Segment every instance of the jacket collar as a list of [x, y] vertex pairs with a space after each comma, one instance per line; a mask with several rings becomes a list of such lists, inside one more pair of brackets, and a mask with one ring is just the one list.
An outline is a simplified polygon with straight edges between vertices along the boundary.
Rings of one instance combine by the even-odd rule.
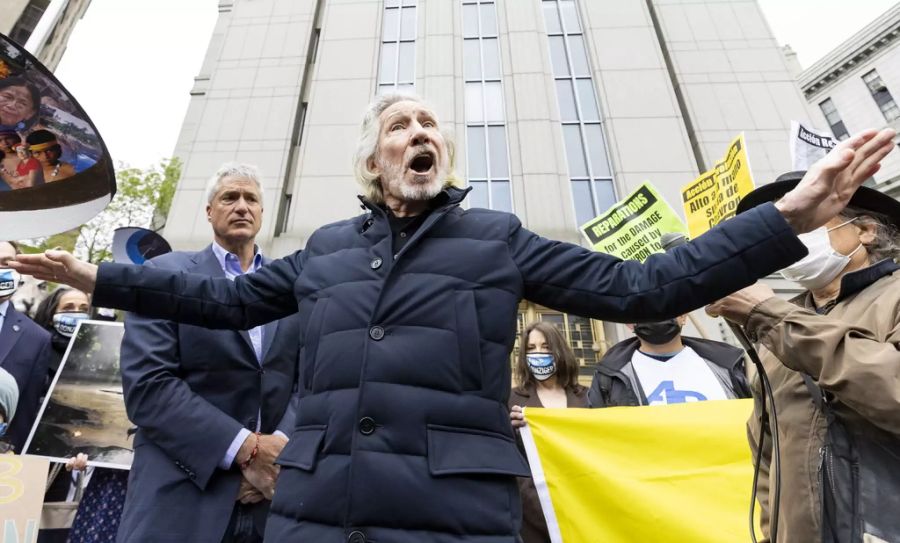
[[[454, 205], [460, 204], [472, 189], [471, 186], [463, 189], [453, 186], [447, 186], [436, 196], [430, 201], [432, 210], [437, 210]], [[358, 198], [362, 203], [363, 207], [367, 208], [373, 212], [386, 216], [386, 212], [384, 204], [377, 204], [359, 194]]]
[[[742, 350], [729, 344], [710, 340], [682, 336], [682, 340], [685, 346], [691, 348], [702, 358], [713, 364], [732, 371], [743, 359], [744, 354]], [[618, 372], [631, 361], [632, 356], [638, 349], [640, 342], [638, 338], [634, 337], [618, 343], [608, 350], [598, 368], [606, 373]]]
[[[543, 407], [536, 391], [532, 385], [528, 384], [514, 387], [512, 391], [513, 394], [523, 398], [524, 407]], [[587, 392], [587, 388], [583, 386], [576, 384], [574, 388], [566, 389], [567, 407], [577, 407], [584, 403]]]
[[885, 259], [873, 265], [848, 273], [842, 277], [840, 289], [837, 298], [829, 302], [820, 308], [816, 308], [811, 293], [805, 292], [793, 300], [798, 304], [825, 314], [837, 304], [851, 296], [863, 290], [880, 279], [897, 271], [900, 267], [893, 259]]

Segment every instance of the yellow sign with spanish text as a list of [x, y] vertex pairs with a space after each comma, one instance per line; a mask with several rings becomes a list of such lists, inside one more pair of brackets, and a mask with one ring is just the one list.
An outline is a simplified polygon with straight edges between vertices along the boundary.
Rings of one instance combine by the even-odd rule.
[[710, 169], [682, 188], [682, 198], [690, 236], [693, 240], [721, 222], [735, 215], [737, 206], [741, 199], [754, 189], [754, 184], [749, 163], [744, 136], [741, 134], [731, 142], [724, 157]]

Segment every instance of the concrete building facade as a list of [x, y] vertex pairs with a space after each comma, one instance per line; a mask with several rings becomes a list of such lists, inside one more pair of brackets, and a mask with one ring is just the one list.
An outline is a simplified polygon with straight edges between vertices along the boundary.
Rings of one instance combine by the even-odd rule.
[[[842, 139], [855, 132], [872, 127], [890, 127], [900, 130], [900, 64], [900, 4], [897, 4], [800, 74], [798, 80], [811, 109], [815, 109], [825, 118], [819, 128], [830, 129], [835, 136]], [[900, 196], [900, 156], [895, 152], [887, 157], [874, 177], [874, 187], [896, 197]]]
[[90, 0], [4, 0], [3, 7], [0, 11], [0, 33], [8, 36], [24, 47], [52, 71], [56, 68], [65, 50], [70, 35], [75, 25], [82, 17], [90, 4]]
[[[301, 248], [317, 227], [361, 212], [350, 165], [364, 108], [378, 92], [415, 92], [432, 102], [441, 120], [456, 136], [456, 170], [473, 188], [469, 204], [513, 211], [528, 228], [550, 238], [585, 244], [577, 227], [649, 179], [680, 213], [679, 189], [722, 156], [730, 139], [744, 131], [757, 184], [767, 182], [791, 167], [787, 143], [790, 120], [809, 116], [805, 100], [755, 0], [394, 0], [219, 0], [220, 13], [174, 154], [184, 160], [184, 170], [164, 234], [176, 248], [197, 249], [209, 242], [204, 185], [219, 163], [235, 160], [257, 164], [264, 173], [265, 224], [258, 239], [264, 253], [277, 257]], [[523, 304], [522, 322], [538, 318], [558, 322], [570, 336], [581, 361], [589, 366], [609, 345], [625, 335], [624, 326], [596, 322]], [[710, 320], [703, 326], [715, 337], [725, 337], [724, 326]]]

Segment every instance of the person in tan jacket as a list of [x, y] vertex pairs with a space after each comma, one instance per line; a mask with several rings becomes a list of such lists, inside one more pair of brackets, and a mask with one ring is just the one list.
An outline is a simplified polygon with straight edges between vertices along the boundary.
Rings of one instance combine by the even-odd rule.
[[[783, 276], [804, 288], [805, 292], [789, 302], [775, 296], [770, 287], [759, 283], [708, 306], [707, 312], [743, 325], [751, 340], [756, 342], [762, 362], [771, 382], [778, 421], [782, 465], [779, 519], [777, 530], [777, 541], [796, 542], [829, 541], [834, 535], [824, 536], [819, 478], [826, 428], [826, 416], [813, 400], [812, 390], [803, 379], [806, 374], [824, 393], [838, 420], [858, 431], [884, 433], [900, 438], [900, 350], [900, 266], [893, 260], [900, 255], [900, 202], [872, 189], [860, 187], [845, 210], [821, 229], [800, 236], [810, 252], [807, 257], [782, 271]], [[753, 384], [756, 407], [747, 427], [753, 456], [762, 455], [758, 499], [762, 509], [762, 530], [769, 539], [774, 483], [771, 436], [767, 436], [760, 451], [760, 387], [758, 376]], [[804, 172], [794, 172], [750, 193], [741, 203], [737, 213], [776, 199], [795, 186]]]

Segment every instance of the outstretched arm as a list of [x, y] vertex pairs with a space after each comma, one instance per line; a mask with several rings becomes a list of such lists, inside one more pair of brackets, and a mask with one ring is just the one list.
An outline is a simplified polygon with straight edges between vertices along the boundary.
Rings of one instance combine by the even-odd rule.
[[248, 329], [294, 313], [297, 308], [292, 288], [303, 267], [304, 253], [298, 252], [267, 264], [254, 273], [240, 276], [233, 281], [225, 278], [213, 278], [206, 275], [132, 265], [105, 263], [98, 266], [79, 260], [66, 251], [48, 251], [41, 255], [18, 255], [9, 265], [22, 273], [38, 278], [67, 284], [85, 292], [93, 292], [93, 305], [127, 310], [148, 317], [163, 319], [210, 328]]
[[893, 148], [894, 130], [886, 129], [879, 132], [869, 129], [843, 142], [810, 168], [798, 185], [775, 204], [765, 204], [727, 221], [687, 244], [676, 248], [669, 253], [652, 255], [643, 264], [589, 251], [579, 246], [548, 240], [528, 231], [513, 216], [509, 231], [510, 256], [521, 272], [525, 298], [556, 309], [600, 319], [622, 322], [652, 321], [683, 314], [749, 285], [759, 279], [800, 259], [807, 251], [795, 234], [807, 232], [819, 227], [843, 210], [858, 187], [878, 169], [881, 161]]

